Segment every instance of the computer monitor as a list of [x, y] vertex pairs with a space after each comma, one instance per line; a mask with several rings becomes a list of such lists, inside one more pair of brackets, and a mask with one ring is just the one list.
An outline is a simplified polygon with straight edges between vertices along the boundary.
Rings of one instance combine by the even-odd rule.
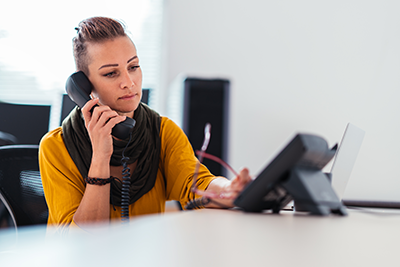
[[50, 113], [51, 108], [50, 105], [39, 105], [17, 104], [0, 102], [0, 131], [6, 133], [10, 134], [16, 137], [16, 144], [38, 144], [43, 136], [43, 135], [47, 133], [49, 129]]
[[338, 196], [340, 200], [342, 200], [349, 180], [365, 135], [365, 131], [351, 123], [348, 123], [337, 151], [331, 168], [332, 186]]

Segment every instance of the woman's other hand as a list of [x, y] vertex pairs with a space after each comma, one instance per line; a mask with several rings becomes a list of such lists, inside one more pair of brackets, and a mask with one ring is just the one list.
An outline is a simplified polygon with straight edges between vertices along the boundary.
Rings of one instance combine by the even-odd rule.
[[229, 208], [234, 207], [234, 201], [249, 183], [252, 182], [252, 178], [250, 175], [248, 168], [242, 168], [236, 177], [230, 181], [224, 178], [217, 178], [212, 181], [206, 190], [207, 193], [210, 193], [210, 196], [207, 197], [211, 199], [211, 203], [206, 206], [211, 207], [219, 208], [224, 207]]

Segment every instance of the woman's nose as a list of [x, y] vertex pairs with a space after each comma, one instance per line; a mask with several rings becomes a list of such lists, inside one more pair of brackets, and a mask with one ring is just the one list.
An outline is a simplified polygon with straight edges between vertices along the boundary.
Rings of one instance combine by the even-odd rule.
[[120, 85], [121, 89], [128, 88], [132, 88], [134, 84], [134, 82], [130, 75], [128, 71], [124, 71], [121, 76], [121, 83]]

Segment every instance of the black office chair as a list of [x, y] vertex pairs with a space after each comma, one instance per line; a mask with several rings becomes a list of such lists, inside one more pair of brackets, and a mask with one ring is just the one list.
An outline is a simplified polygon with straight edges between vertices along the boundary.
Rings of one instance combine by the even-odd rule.
[[13, 135], [5, 132], [0, 131], [0, 146], [6, 145], [10, 145], [17, 144], [18, 142], [17, 138]]
[[[44, 195], [39, 169], [38, 156], [38, 145], [9, 145], [7, 146], [0, 146], [0, 199], [10, 214], [15, 227], [34, 225], [47, 224], [48, 210]], [[8, 213], [3, 209], [3, 214], [0, 214], [0, 218]]]

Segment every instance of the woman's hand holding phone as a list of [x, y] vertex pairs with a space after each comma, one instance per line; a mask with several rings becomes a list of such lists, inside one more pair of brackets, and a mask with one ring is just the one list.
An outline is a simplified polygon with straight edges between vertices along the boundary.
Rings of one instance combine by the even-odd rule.
[[117, 112], [112, 110], [107, 106], [98, 106], [93, 109], [93, 108], [99, 101], [98, 97], [87, 102], [82, 109], [82, 113], [84, 117], [86, 127], [88, 131], [91, 140], [93, 152], [92, 159], [98, 159], [102, 161], [106, 159], [106, 164], [109, 165], [109, 161], [111, 156], [113, 152], [113, 144], [112, 137], [111, 133], [114, 126], [119, 123], [125, 120], [127, 116], [120, 116]]
[[[99, 99], [91, 99], [81, 109], [92, 146], [92, 157], [87, 177], [104, 179], [110, 177], [110, 159], [113, 152], [113, 138], [111, 134], [113, 127], [118, 123], [125, 120], [125, 116], [121, 116], [107, 106], [95, 106], [99, 103]], [[87, 183], [84, 195], [78, 208], [74, 216], [74, 220], [79, 226], [85, 223], [104, 222], [109, 219], [110, 215], [109, 200], [110, 202], [110, 184], [100, 186]]]

